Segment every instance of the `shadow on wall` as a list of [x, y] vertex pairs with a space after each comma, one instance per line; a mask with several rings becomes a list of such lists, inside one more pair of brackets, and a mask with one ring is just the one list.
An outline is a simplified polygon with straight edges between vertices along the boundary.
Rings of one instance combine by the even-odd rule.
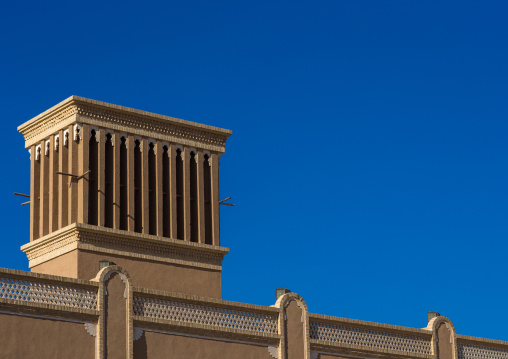
[[134, 348], [134, 357], [138, 359], [148, 359], [147, 348], [146, 338], [143, 334], [140, 339], [136, 340], [133, 344]]

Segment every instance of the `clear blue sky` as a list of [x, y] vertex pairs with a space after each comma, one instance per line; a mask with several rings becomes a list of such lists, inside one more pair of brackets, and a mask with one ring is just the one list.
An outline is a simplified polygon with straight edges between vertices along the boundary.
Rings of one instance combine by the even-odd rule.
[[72, 94], [231, 129], [233, 133], [221, 162], [221, 197], [232, 196], [236, 208], [222, 207], [222, 244], [232, 249], [224, 261], [223, 299], [270, 305], [275, 302], [275, 287], [284, 286], [302, 295], [312, 312], [414, 327], [426, 326], [426, 311], [433, 310], [449, 317], [460, 334], [508, 340], [507, 280], [508, 130], [508, 5], [506, 1], [333, 1], [178, 1], [143, 2], [126, 1], [4, 2], [0, 16], [0, 90], [3, 172], [0, 190], [2, 239], [0, 266], [27, 270], [27, 258], [18, 248], [29, 240], [29, 208], [18, 206], [22, 199], [12, 195], [12, 191], [29, 192], [29, 159], [22, 136], [15, 131], [17, 126]]

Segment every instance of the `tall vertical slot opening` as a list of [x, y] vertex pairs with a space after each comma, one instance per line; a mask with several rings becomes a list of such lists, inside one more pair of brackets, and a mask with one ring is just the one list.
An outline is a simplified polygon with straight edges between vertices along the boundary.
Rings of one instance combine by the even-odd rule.
[[197, 177], [197, 158], [195, 153], [191, 151], [190, 160], [190, 221], [191, 233], [190, 240], [193, 242], [198, 242], [198, 236], [199, 228], [198, 217], [197, 194], [198, 190], [197, 185], [198, 184]]
[[[81, 141], [79, 136], [73, 142], [70, 138], [68, 142], [69, 148], [69, 160], [68, 169], [71, 174], [78, 174], [79, 168], [78, 158], [79, 154], [78, 144], [84, 145]], [[69, 201], [68, 205], [69, 213], [69, 223], [76, 223], [78, 214], [77, 207], [78, 199], [79, 199], [78, 195], [77, 184], [73, 184], [68, 188], [69, 194]], [[78, 134], [79, 134], [79, 127], [77, 130]], [[69, 129], [72, 131], [72, 128]]]
[[31, 218], [32, 222], [33, 240], [35, 240], [42, 236], [39, 230], [40, 228], [40, 192], [41, 170], [40, 172], [41, 159], [36, 160], [36, 156], [37, 147], [33, 145], [30, 153], [33, 164], [33, 182], [34, 180], [33, 188], [33, 193], [30, 193], [30, 205], [33, 209], [33, 217]]
[[[61, 190], [61, 198], [60, 202], [62, 206], [60, 213], [62, 218], [62, 227], [66, 227], [69, 223], [68, 214], [68, 203], [69, 187], [66, 183], [71, 179], [66, 176], [60, 176], [58, 181], [62, 183]], [[65, 135], [63, 130], [60, 135], [59, 144], [60, 158], [60, 162], [59, 167], [61, 172], [65, 173], [69, 173], [68, 166], [68, 155], [68, 143], [66, 147], [64, 144], [64, 139]]]
[[157, 194], [156, 187], [156, 160], [155, 147], [154, 143], [150, 143], [148, 153], [148, 170], [149, 200], [149, 234], [153, 235], [157, 235], [157, 222], [156, 199]]
[[92, 130], [90, 135], [89, 146], [89, 182], [88, 217], [88, 223], [94, 225], [98, 225], [98, 147], [97, 134], [95, 130]]
[[170, 211], [170, 177], [169, 154], [169, 150], [168, 146], [163, 146], [162, 163], [162, 185], [163, 215], [163, 237], [170, 237], [171, 224]]
[[134, 228], [135, 232], [142, 233], [142, 195], [141, 191], [142, 181], [141, 144], [139, 140], [136, 139], [134, 149], [134, 223]]
[[49, 217], [48, 213], [49, 209], [49, 161], [51, 154], [46, 155], [46, 149], [45, 151], [46, 142], [43, 148], [44, 153], [41, 156], [41, 164], [42, 182], [43, 188], [40, 190], [42, 191], [41, 196], [41, 200], [43, 201], [43, 205], [44, 211], [41, 215], [43, 221], [42, 226], [42, 233], [39, 234], [42, 236], [49, 234]]
[[61, 149], [57, 149], [56, 144], [56, 137], [51, 136], [51, 141], [53, 146], [50, 147], [50, 181], [51, 179], [50, 188], [50, 193], [53, 195], [50, 195], [50, 205], [49, 209], [52, 208], [53, 213], [50, 219], [51, 223], [49, 224], [53, 231], [59, 228], [59, 198], [60, 194], [59, 187], [59, 177], [56, 172], [63, 170], [59, 166], [59, 156], [61, 153]]
[[212, 222], [211, 199], [211, 179], [210, 162], [209, 164], [210, 159], [208, 155], [204, 155], [204, 160], [202, 164], [203, 168], [204, 195], [204, 199], [205, 233], [205, 244], [213, 244], [212, 237]]
[[105, 211], [104, 213], [105, 217], [104, 222], [106, 227], [113, 228], [113, 190], [114, 172], [113, 158], [114, 154], [112, 134], [107, 134], [105, 144], [105, 188]]
[[177, 149], [176, 164], [176, 188], [177, 222], [177, 239], [184, 239], [184, 214], [183, 191], [183, 164], [182, 153], [180, 149]]
[[128, 206], [127, 197], [127, 151], [126, 138], [122, 136], [120, 146], [120, 204], [119, 202], [120, 210], [120, 230], [127, 230], [127, 210]]

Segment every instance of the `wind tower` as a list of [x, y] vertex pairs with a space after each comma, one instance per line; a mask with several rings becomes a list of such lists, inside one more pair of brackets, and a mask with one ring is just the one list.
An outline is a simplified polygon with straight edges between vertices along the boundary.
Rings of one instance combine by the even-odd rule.
[[30, 150], [30, 242], [20, 248], [27, 254], [30, 269], [34, 272], [91, 280], [99, 272], [100, 261], [113, 262], [128, 270], [135, 286], [216, 298], [220, 298], [222, 259], [229, 250], [220, 246], [219, 187], [219, 160], [232, 131], [79, 97], [72, 96], [18, 127], [18, 131], [23, 134], [26, 148]]

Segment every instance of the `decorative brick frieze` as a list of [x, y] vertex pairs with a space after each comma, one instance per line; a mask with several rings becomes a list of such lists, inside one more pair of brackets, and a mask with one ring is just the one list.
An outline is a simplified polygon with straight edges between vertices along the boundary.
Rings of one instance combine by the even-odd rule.
[[458, 359], [508, 359], [508, 342], [504, 341], [486, 339], [460, 335], [457, 335], [457, 355]]
[[190, 261], [217, 266], [221, 266], [223, 255], [213, 252], [197, 251], [193, 249], [178, 247], [168, 246], [167, 242], [148, 242], [136, 240], [129, 240], [123, 236], [107, 235], [95, 232], [79, 232], [78, 239], [80, 243], [87, 244], [107, 249], [136, 253], [142, 255], [149, 255], [158, 257], [183, 261]]
[[370, 352], [380, 354], [385, 357], [393, 357], [400, 356], [405, 357], [428, 358], [433, 357], [432, 342], [433, 335], [431, 330], [410, 328], [384, 324], [314, 314], [310, 314], [310, 342], [313, 350], [320, 350], [325, 352], [352, 355], [365, 355]]
[[202, 130], [164, 122], [155, 120], [149, 120], [138, 115], [127, 114], [95, 107], [81, 105], [77, 107], [78, 121], [92, 124], [99, 126], [107, 124], [108, 127], [148, 137], [170, 140], [174, 142], [189, 144], [201, 144], [201, 147], [224, 147], [227, 137], [223, 135], [212, 133]]
[[69, 307], [95, 310], [97, 302], [97, 293], [93, 290], [82, 288], [65, 286], [60, 284], [36, 281], [32, 280], [15, 278], [6, 276], [0, 276], [0, 298], [2, 298], [25, 301], [32, 303], [41, 303]]
[[229, 249], [222, 247], [160, 237], [144, 234], [124, 231], [84, 224], [76, 223], [22, 246], [21, 249], [26, 253], [29, 260], [29, 266], [32, 267], [76, 249], [88, 250], [139, 258], [150, 259], [148, 260], [221, 271], [224, 255], [228, 253]]
[[90, 289], [95, 291], [98, 286], [97, 282], [93, 281], [85, 280], [53, 275], [43, 274], [11, 269], [4, 268], [0, 268], [0, 277], [8, 277], [23, 280], [36, 281], [42, 283], [49, 283], [65, 285], [71, 287], [82, 287]]
[[220, 308], [257, 313], [262, 313], [272, 317], [278, 317], [279, 310], [271, 306], [267, 306], [244, 303], [237, 302], [198, 296], [157, 290], [145, 288], [134, 287], [133, 290], [135, 296], [144, 297], [157, 298], [165, 300], [174, 300], [180, 302], [190, 303], [195, 304]]
[[37, 312], [37, 308], [39, 309], [67, 311], [89, 314], [96, 314], [97, 298], [97, 293], [86, 288], [69, 287], [56, 284], [42, 283], [31, 281], [23, 281], [10, 278], [0, 278], [0, 303], [2, 307], [8, 306], [18, 308], [22, 306], [21, 312]]
[[[35, 242], [30, 243], [21, 247], [21, 248], [27, 255], [31, 267], [38, 264], [55, 257], [66, 253], [77, 248], [76, 239], [76, 233], [73, 231], [66, 231], [60, 234], [60, 230], [40, 239], [41, 241], [40, 245], [28, 246], [33, 243], [36, 244]], [[24, 249], [28, 247], [28, 251]]]
[[480, 345], [469, 344], [465, 343], [457, 343], [458, 359], [508, 359], [508, 348], [499, 348]]
[[46, 137], [56, 132], [67, 124], [71, 123], [75, 121], [75, 116], [78, 112], [77, 106], [72, 106], [68, 99], [44, 112], [35, 118], [18, 127], [18, 131], [22, 132], [25, 139], [27, 148], [33, 143], [38, 142], [41, 137]]
[[98, 285], [90, 281], [27, 272], [0, 268], [0, 311], [25, 316], [48, 317], [64, 320], [79, 321], [89, 320], [98, 316], [97, 301]]
[[374, 350], [380, 349], [415, 354], [431, 355], [431, 341], [429, 337], [416, 336], [414, 335], [377, 330], [372, 328], [356, 327], [345, 324], [335, 324], [323, 322], [310, 321], [310, 339], [327, 342], [337, 345], [348, 345], [367, 348]]
[[280, 338], [277, 332], [277, 326], [278, 310], [271, 307], [247, 304], [175, 293], [166, 292], [142, 288], [134, 288], [133, 313], [136, 326], [151, 330], [171, 331], [176, 332], [204, 336], [202, 337], [236, 339], [247, 342], [271, 344], [279, 342]]
[[136, 294], [134, 297], [134, 315], [146, 318], [154, 319], [158, 319], [189, 324], [196, 324], [218, 328], [240, 330], [259, 333], [277, 334], [277, 315], [260, 312], [240, 310], [231, 308], [227, 308], [206, 303], [193, 303], [169, 298], [163, 299], [156, 297]]
[[231, 131], [214, 127], [125, 107], [105, 103], [76, 96], [71, 97], [18, 127], [18, 131], [24, 135], [26, 148], [73, 123], [84, 123], [97, 127], [103, 127], [128, 134], [181, 144], [206, 150], [223, 153], [227, 138], [231, 135]]

